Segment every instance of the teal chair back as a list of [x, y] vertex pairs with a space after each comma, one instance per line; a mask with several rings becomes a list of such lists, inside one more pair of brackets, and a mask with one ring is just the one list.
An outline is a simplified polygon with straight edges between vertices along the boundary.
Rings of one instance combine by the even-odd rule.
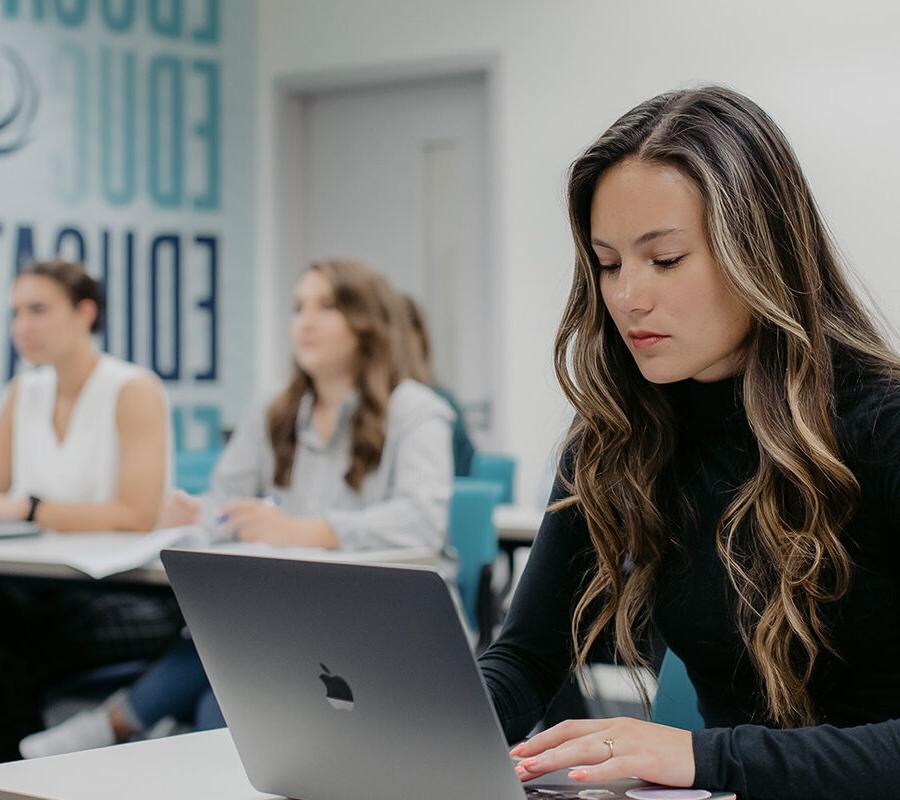
[[491, 567], [498, 554], [497, 532], [493, 520], [493, 513], [502, 493], [502, 487], [494, 482], [476, 480], [472, 478], [457, 478], [454, 482], [449, 514], [449, 539], [459, 556], [458, 586], [464, 609], [473, 629], [479, 630], [485, 622], [479, 618], [479, 597], [483, 584], [483, 578], [486, 568], [489, 576]]
[[497, 482], [501, 487], [501, 497], [499, 502], [509, 504], [514, 503], [514, 488], [516, 465], [516, 460], [508, 455], [476, 452], [473, 457], [471, 469], [469, 477], [478, 480]]
[[216, 463], [221, 453], [221, 449], [206, 449], [202, 450], [181, 450], [175, 452], [175, 481], [176, 487], [190, 494], [202, 494], [208, 490], [211, 476]]
[[665, 654], [660, 670], [657, 691], [652, 707], [651, 720], [657, 723], [687, 730], [700, 730], [704, 728], [704, 722], [698, 710], [698, 702], [696, 692], [691, 682], [684, 663], [669, 649]]
[[203, 432], [204, 443], [199, 449], [217, 450], [223, 446], [222, 425], [220, 410], [217, 406], [205, 405], [197, 406], [177, 406], [172, 408], [171, 416], [174, 448], [176, 452], [191, 449], [188, 444], [188, 438], [194, 439], [188, 435], [188, 427], [200, 427]]

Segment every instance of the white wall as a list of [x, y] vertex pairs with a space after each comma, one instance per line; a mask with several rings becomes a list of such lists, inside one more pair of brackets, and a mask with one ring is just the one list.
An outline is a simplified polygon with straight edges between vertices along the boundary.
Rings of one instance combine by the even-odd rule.
[[[551, 366], [552, 339], [567, 291], [573, 259], [563, 199], [564, 173], [571, 160], [619, 115], [642, 100], [667, 89], [707, 82], [725, 83], [753, 97], [779, 121], [798, 152], [818, 200], [843, 249], [893, 325], [900, 323], [900, 272], [895, 234], [900, 180], [900, 150], [894, 143], [900, 112], [896, 83], [900, 73], [900, 6], [887, 2], [757, 0], [752, 4], [693, 0], [616, 3], [593, 0], [430, 0], [261, 0], [259, 26], [259, 294], [263, 321], [271, 318], [272, 288], [277, 282], [274, 178], [280, 167], [273, 160], [275, 82], [292, 77], [353, 70], [367, 71], [470, 58], [496, 59], [497, 264], [502, 300], [495, 312], [504, 400], [500, 412], [503, 448], [520, 457], [520, 499], [533, 499], [548, 455], [562, 431], [564, 406]], [[265, 361], [282, 331], [260, 330], [263, 377], [271, 379], [283, 365]]]

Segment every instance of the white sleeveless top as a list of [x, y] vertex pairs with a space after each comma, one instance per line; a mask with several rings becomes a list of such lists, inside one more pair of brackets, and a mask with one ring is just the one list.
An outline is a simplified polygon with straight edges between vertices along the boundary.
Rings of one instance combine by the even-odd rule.
[[81, 390], [72, 408], [64, 441], [59, 441], [53, 425], [53, 413], [56, 400], [57, 372], [52, 366], [37, 367], [17, 377], [16, 400], [13, 419], [12, 476], [11, 494], [24, 497], [32, 495], [57, 502], [103, 503], [115, 500], [118, 486], [119, 438], [117, 427], [117, 406], [119, 391], [129, 381], [148, 372], [142, 368], [103, 353]]

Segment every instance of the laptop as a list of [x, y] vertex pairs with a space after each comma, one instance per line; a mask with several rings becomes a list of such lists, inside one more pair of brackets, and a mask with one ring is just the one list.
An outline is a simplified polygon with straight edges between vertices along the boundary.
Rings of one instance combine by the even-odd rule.
[[469, 646], [459, 614], [444, 580], [433, 569], [307, 561], [194, 551], [164, 550], [160, 556], [251, 784], [259, 791], [305, 800], [458, 800], [521, 800], [525, 798], [625, 797], [624, 790], [646, 785], [634, 780], [609, 784], [601, 796], [556, 774], [526, 790], [516, 777], [501, 728]]

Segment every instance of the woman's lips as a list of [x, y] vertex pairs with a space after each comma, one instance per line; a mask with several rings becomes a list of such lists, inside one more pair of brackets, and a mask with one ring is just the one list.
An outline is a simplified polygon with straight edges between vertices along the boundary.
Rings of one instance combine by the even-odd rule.
[[669, 337], [664, 335], [648, 335], [632, 336], [630, 337], [636, 349], [647, 349], [653, 347]]

